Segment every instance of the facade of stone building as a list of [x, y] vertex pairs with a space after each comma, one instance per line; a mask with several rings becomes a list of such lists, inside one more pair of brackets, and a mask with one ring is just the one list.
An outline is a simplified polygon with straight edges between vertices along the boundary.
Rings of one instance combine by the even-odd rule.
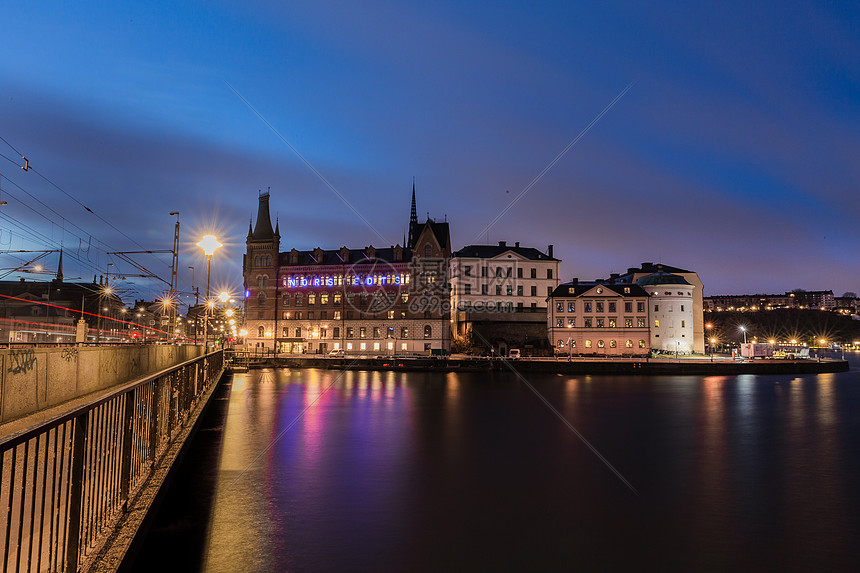
[[428, 218], [425, 223], [417, 223], [414, 188], [408, 242], [405, 246], [324, 249], [280, 251], [279, 222], [272, 228], [268, 193], [260, 195], [256, 225], [248, 232], [243, 268], [245, 285], [243, 346], [248, 349], [265, 348], [283, 354], [311, 354], [325, 355], [342, 350], [346, 356], [428, 355], [448, 352], [450, 348], [450, 314], [447, 268], [451, 253], [450, 234], [447, 222], [436, 222]]

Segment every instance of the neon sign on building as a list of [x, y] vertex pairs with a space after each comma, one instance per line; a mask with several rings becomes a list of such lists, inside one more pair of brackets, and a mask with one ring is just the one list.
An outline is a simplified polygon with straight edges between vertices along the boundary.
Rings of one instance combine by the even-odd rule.
[[377, 273], [375, 274], [358, 274], [345, 276], [341, 275], [291, 275], [283, 278], [283, 286], [290, 289], [305, 288], [335, 287], [340, 286], [367, 287], [382, 286], [397, 287], [411, 283], [409, 273], [391, 273], [383, 274]]

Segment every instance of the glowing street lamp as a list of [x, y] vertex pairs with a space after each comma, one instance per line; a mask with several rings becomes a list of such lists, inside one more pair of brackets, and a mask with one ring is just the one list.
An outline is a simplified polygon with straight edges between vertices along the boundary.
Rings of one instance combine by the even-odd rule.
[[216, 249], [223, 245], [218, 241], [214, 235], [206, 235], [197, 245], [202, 248], [207, 259], [207, 269], [206, 292], [207, 307], [204, 322], [204, 350], [208, 353], [208, 327], [209, 317], [211, 310], [211, 304], [209, 303], [210, 289], [210, 275], [211, 259]]
[[743, 333], [744, 340], [744, 344], [748, 343], [747, 342], [746, 333], [746, 327], [744, 326], [740, 326], [740, 329]]

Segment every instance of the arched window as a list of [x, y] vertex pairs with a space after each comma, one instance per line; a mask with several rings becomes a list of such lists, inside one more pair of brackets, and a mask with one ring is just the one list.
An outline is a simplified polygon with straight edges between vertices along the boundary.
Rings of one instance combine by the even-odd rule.
[[633, 346], [633, 341], [628, 339], [625, 344], [626, 348], [632, 348]]
[[615, 348], [617, 347], [617, 343], [616, 340], [610, 340], [610, 348]]
[[262, 278], [262, 285], [263, 287], [267, 287], [268, 285], [268, 277], [267, 275], [263, 275]]
[[431, 246], [428, 244], [426, 244], [424, 250], [424, 257], [425, 257], [429, 258], [431, 255]]
[[601, 339], [599, 340], [598, 341], [598, 348], [604, 348], [605, 346], [605, 344], [603, 340]]
[[272, 258], [269, 254], [269, 256], [266, 256], [266, 266], [271, 266], [272, 264]]
[[259, 326], [258, 329], [258, 336], [262, 338], [263, 336], [264, 338], [264, 328], [263, 326]]
[[265, 293], [260, 292], [258, 296], [258, 304], [260, 305], [264, 305], [266, 301], [266, 297]]
[[564, 340], [558, 340], [557, 343], [558, 348], [564, 348], [565, 344]]
[[290, 295], [288, 294], [284, 294], [283, 297], [283, 306], [290, 306]]
[[424, 337], [425, 339], [433, 337], [432, 336], [432, 329], [430, 325], [425, 325], [424, 330]]
[[256, 280], [257, 286], [260, 287], [262, 286], [262, 277], [261, 275], [257, 275]]
[[303, 304], [303, 294], [299, 292], [300, 293], [296, 293], [295, 298], [295, 302], [296, 306], [302, 306]]
[[260, 258], [259, 256], [255, 256], [254, 259], [254, 265], [255, 267], [259, 267], [260, 265]]
[[643, 349], [647, 347], [646, 346], [645, 340], [640, 340], [639, 343], [639, 348]]

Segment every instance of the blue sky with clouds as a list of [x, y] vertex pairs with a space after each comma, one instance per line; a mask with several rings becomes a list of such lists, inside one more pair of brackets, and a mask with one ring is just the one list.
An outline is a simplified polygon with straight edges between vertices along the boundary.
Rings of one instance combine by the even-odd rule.
[[[420, 216], [448, 217], [455, 248], [476, 242], [507, 240], [543, 248], [553, 243], [565, 277], [597, 278], [649, 260], [694, 269], [704, 281], [706, 294], [779, 292], [795, 288], [860, 291], [857, 214], [860, 202], [860, 9], [849, 3], [703, 3], [431, 2], [181, 2], [116, 3], [84, 1], [19, 3], [3, 7], [4, 50], [0, 51], [0, 134], [38, 170], [26, 172], [0, 157], [4, 206], [0, 212], [0, 241], [6, 249], [67, 248], [66, 275], [89, 278], [114, 260], [105, 251], [171, 248], [174, 218], [167, 213], [179, 209], [182, 223], [181, 284], [190, 285], [188, 266], [205, 267], [195, 243], [203, 232], [214, 230], [227, 246], [213, 261], [213, 284], [240, 289], [241, 257], [249, 219], [256, 214], [257, 190], [272, 187], [272, 209], [281, 222], [282, 249], [378, 245], [383, 241], [357, 218], [228, 87], [235, 88], [380, 231], [388, 245], [403, 241], [414, 175]], [[486, 235], [477, 235], [632, 81], [634, 85]], [[146, 264], [166, 278], [169, 259], [151, 258]], [[137, 281], [134, 288], [150, 298], [162, 287]], [[92, 215], [38, 175], [42, 174], [96, 213]], [[22, 255], [4, 255], [2, 267], [14, 267]], [[0, 141], [1, 154], [16, 161], [16, 152]]]

